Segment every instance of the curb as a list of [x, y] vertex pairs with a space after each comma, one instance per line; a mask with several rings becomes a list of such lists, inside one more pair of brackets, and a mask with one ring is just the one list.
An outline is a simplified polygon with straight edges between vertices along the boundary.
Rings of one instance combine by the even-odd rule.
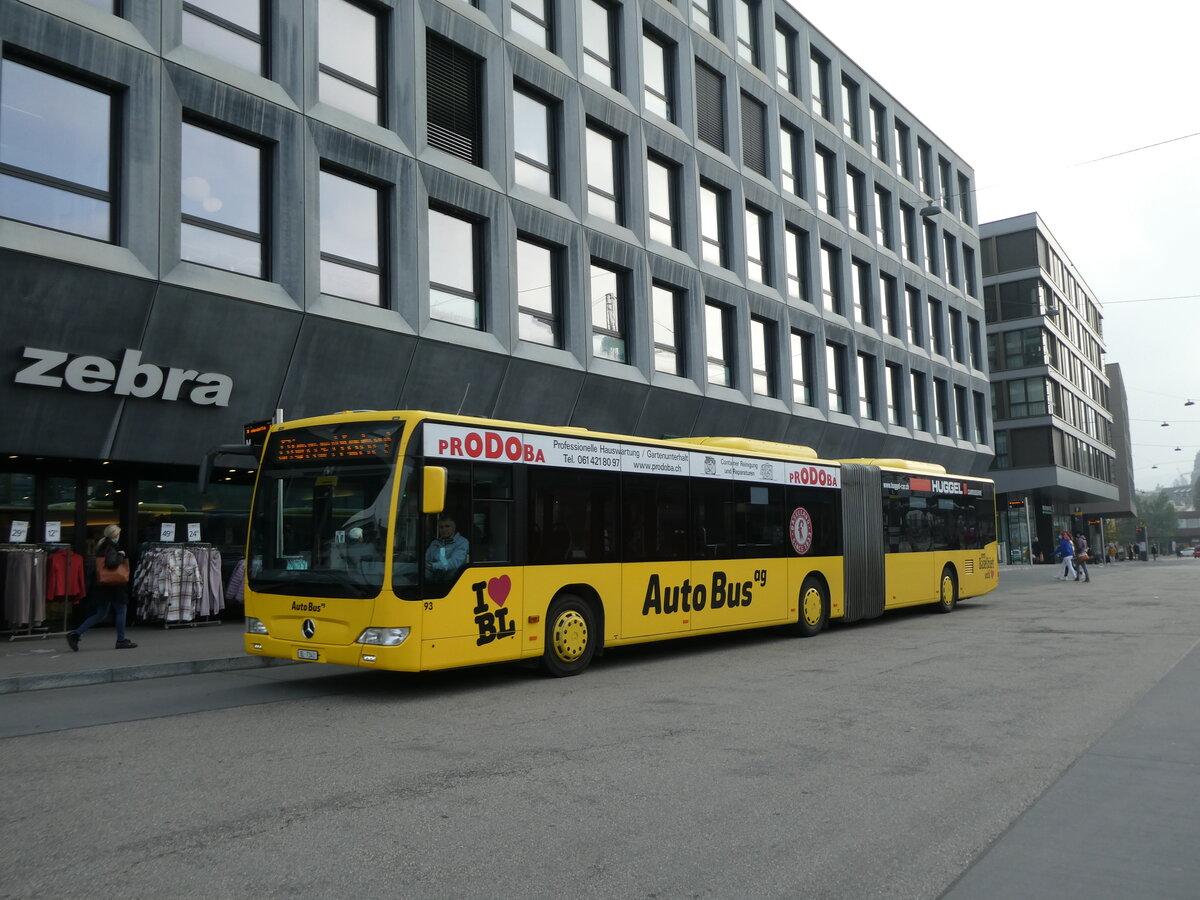
[[116, 683], [182, 675], [251, 669], [294, 664], [291, 660], [246, 656], [203, 659], [175, 662], [151, 663], [138, 665], [47, 674], [30, 674], [0, 678], [0, 695], [21, 692], [110, 683]]

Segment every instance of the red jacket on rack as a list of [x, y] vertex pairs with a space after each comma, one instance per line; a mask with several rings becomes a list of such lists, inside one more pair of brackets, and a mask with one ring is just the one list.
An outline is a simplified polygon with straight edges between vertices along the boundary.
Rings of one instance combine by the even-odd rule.
[[58, 550], [49, 554], [47, 562], [46, 599], [51, 600], [66, 598], [73, 600], [81, 598], [86, 594], [84, 566], [85, 556], [66, 550]]

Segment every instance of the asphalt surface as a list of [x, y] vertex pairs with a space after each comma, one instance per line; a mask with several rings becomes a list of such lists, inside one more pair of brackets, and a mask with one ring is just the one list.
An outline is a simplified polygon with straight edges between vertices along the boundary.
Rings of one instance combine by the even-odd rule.
[[1002, 588], [946, 617], [904, 612], [802, 642], [754, 633], [614, 651], [578, 679], [542, 680], [512, 666], [411, 677], [299, 664], [266, 669], [240, 655], [240, 628], [131, 629], [137, 650], [114, 651], [111, 629], [91, 633], [75, 655], [60, 637], [4, 645], [0, 663], [0, 740], [9, 775], [8, 801], [0, 809], [1, 897], [270, 896], [511, 896], [1029, 898], [1195, 898], [1200, 896], [1200, 596], [1200, 561], [1094, 566], [1091, 585], [1054, 583], [1051, 567], [1001, 570]]

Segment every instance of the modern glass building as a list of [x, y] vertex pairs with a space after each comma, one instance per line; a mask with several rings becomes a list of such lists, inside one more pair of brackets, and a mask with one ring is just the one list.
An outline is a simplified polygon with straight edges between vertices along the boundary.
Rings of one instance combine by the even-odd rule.
[[478, 0], [0, 0], [0, 292], [3, 428], [0, 529], [25, 520], [36, 535], [52, 520], [80, 547], [108, 520], [151, 534], [161, 521], [202, 522], [205, 537], [235, 550], [250, 477], [243, 468], [220, 472], [222, 496], [199, 498], [191, 482], [204, 449], [239, 439], [245, 422], [350, 408], [425, 408], [648, 435], [728, 434], [811, 445], [828, 457], [912, 457], [979, 475], [992, 457], [973, 171], [924, 124], [782, 0]]
[[1102, 540], [1099, 518], [1132, 514], [1131, 462], [1123, 385], [1118, 366], [1106, 367], [1102, 306], [1038, 214], [1031, 213], [980, 226], [989, 365], [992, 376], [992, 407], [995, 424], [995, 457], [992, 465], [1001, 515], [1000, 540], [1008, 544], [1008, 562], [1028, 562], [1035, 539], [1044, 554], [1052, 554], [1056, 533], [1087, 531], [1090, 544]]

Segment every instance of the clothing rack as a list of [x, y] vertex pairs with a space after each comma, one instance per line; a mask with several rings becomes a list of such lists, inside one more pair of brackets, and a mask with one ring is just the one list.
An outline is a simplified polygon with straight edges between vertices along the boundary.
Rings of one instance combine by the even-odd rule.
[[[47, 602], [61, 602], [63, 607], [61, 629], [57, 634], [67, 633], [70, 629], [71, 606], [86, 597], [86, 587], [84, 582], [86, 577], [87, 556], [74, 552], [70, 544], [57, 542], [41, 544], [47, 553]], [[60, 551], [64, 553], [64, 575], [61, 593], [56, 591], [52, 596], [50, 590], [52, 582], [52, 564], [54, 555]], [[79, 560], [80, 572], [80, 587], [83, 593], [71, 594], [71, 575], [74, 561]], [[48, 630], [46, 636], [50, 636]]]
[[[174, 625], [164, 624], [164, 628], [173, 627], [194, 627], [208, 625], [220, 625], [221, 621], [218, 614], [224, 605], [224, 597], [223, 584], [221, 576], [221, 557], [220, 552], [212, 542], [194, 541], [178, 542], [178, 546], [194, 551], [199, 550], [211, 554], [215, 553], [216, 578], [215, 593], [210, 582], [207, 587], [210, 594], [210, 611], [204, 614], [202, 618], [196, 619], [189, 623], [179, 623]], [[218, 603], [219, 607], [215, 611], [211, 610], [211, 603]], [[211, 578], [211, 566], [209, 572], [205, 573]]]
[[[10, 627], [6, 633], [10, 642], [25, 639], [43, 639], [69, 631], [69, 618], [71, 606], [69, 590], [72, 551], [69, 544], [54, 542], [39, 543], [18, 543], [0, 544], [0, 553], [7, 557], [11, 554], [24, 554], [31, 557], [29, 568], [16, 576], [23, 582], [28, 578], [24, 597], [10, 597], [9, 590], [14, 586], [7, 583], [10, 571], [9, 558], [0, 558], [0, 567], [4, 570], [0, 575], [5, 580], [4, 601], [4, 617]], [[51, 596], [48, 592], [48, 570], [49, 554], [62, 550], [66, 552], [66, 572], [63, 583], [63, 593]], [[47, 602], [59, 602], [63, 604], [61, 631], [52, 631], [47, 618]]]
[[[138, 564], [134, 574], [133, 599], [137, 599], [139, 615], [149, 619], [160, 619], [162, 629], [222, 624], [217, 614], [223, 608], [224, 600], [220, 572], [220, 551], [210, 542], [185, 541], [177, 542], [151, 541], [140, 545]], [[169, 583], [163, 584], [161, 572], [156, 575], [146, 562], [161, 551], [180, 551], [179, 572], [171, 572]], [[148, 591], [141, 579], [153, 576], [159, 580]], [[212, 582], [213, 565], [216, 572], [215, 591]], [[205, 560], [203, 567], [197, 554]], [[192, 562], [190, 567], [186, 561], [189, 556]]]

